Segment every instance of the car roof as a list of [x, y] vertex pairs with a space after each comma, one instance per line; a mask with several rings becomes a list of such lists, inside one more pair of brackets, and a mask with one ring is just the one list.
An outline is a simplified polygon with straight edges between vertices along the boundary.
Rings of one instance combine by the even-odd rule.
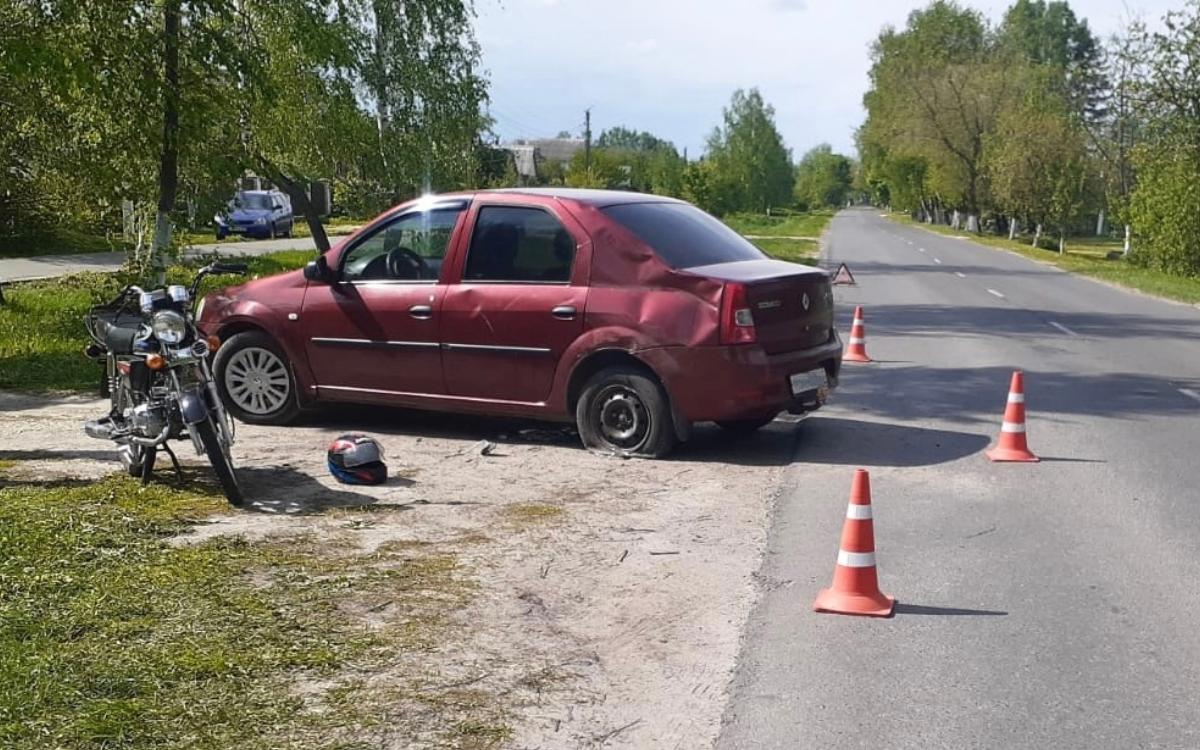
[[683, 203], [676, 199], [652, 194], [629, 191], [556, 187], [541, 187], [537, 188], [508, 188], [478, 191], [475, 195], [482, 196], [493, 193], [506, 194], [518, 194], [565, 199], [594, 206], [600, 208], [615, 205], [637, 203]]

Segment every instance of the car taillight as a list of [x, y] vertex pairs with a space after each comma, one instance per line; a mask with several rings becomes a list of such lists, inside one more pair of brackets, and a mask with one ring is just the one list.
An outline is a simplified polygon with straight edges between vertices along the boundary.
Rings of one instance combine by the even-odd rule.
[[720, 341], [721, 345], [753, 343], [757, 340], [752, 311], [748, 302], [746, 285], [739, 283], [727, 283], [723, 291], [721, 310]]

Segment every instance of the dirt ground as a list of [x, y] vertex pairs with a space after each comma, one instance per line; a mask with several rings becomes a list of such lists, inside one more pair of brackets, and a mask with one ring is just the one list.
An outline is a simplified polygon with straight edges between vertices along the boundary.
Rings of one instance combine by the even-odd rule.
[[[584, 452], [573, 433], [550, 426], [356, 407], [310, 417], [298, 427], [266, 428], [239, 425], [234, 456], [253, 508], [210, 518], [186, 541], [237, 533], [252, 538], [306, 531], [344, 545], [347, 535], [366, 551], [389, 541], [475, 541], [454, 547], [480, 588], [471, 605], [456, 614], [456, 638], [437, 651], [439, 675], [501, 696], [514, 737], [506, 748], [703, 748], [715, 741], [743, 626], [756, 595], [754, 577], [764, 548], [769, 510], [800, 430], [794, 422], [777, 421], [750, 438], [733, 438], [705, 425], [668, 461], [623, 460]], [[104, 402], [81, 398], [48, 398], [0, 393], [0, 459], [17, 459], [21, 473], [49, 478], [102, 476], [118, 468], [112, 447], [82, 434], [81, 422], [106, 410]], [[382, 488], [349, 488], [336, 484], [324, 469], [324, 449], [333, 436], [349, 430], [371, 433], [382, 442], [394, 477]], [[197, 462], [188, 444], [177, 444], [185, 463]], [[491, 455], [480, 454], [483, 439], [496, 443]]]

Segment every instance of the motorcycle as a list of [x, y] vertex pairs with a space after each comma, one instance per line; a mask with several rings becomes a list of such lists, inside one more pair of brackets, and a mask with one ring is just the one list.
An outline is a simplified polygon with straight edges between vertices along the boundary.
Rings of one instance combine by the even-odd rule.
[[221, 342], [214, 336], [204, 337], [195, 325], [194, 312], [189, 303], [194, 300], [201, 281], [208, 275], [246, 273], [246, 265], [214, 262], [201, 269], [189, 287], [174, 285], [148, 292], [131, 284], [110, 302], [92, 308], [84, 319], [91, 341], [84, 354], [105, 365], [101, 391], [111, 399], [110, 415], [84, 424], [87, 436], [116, 442], [122, 465], [131, 476], [140, 477], [144, 485], [150, 480], [159, 449], [168, 454], [178, 476], [183, 476], [178, 460], [167, 441], [189, 437], [198, 455], [206, 455], [230, 504], [241, 506], [243, 498], [230, 454], [235, 429], [218, 395], [208, 359]]

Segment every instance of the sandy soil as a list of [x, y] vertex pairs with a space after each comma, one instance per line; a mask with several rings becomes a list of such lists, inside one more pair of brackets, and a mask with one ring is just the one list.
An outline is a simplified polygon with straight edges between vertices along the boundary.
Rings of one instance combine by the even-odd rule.
[[[770, 505], [800, 428], [780, 420], [751, 438], [733, 438], [704, 427], [668, 461], [622, 460], [584, 452], [573, 434], [553, 427], [375, 409], [353, 409], [286, 428], [239, 427], [234, 456], [254, 509], [210, 518], [188, 540], [227, 534], [258, 536], [310, 532], [344, 544], [348, 531], [365, 551], [391, 540], [462, 541], [454, 549], [481, 587], [473, 603], [457, 615], [457, 637], [438, 651], [438, 674], [502, 697], [516, 735], [509, 748], [703, 748], [715, 740], [743, 626], [756, 595], [754, 580], [764, 546]], [[103, 402], [80, 398], [46, 398], [0, 393], [0, 459], [17, 459], [20, 474], [48, 478], [101, 476], [117, 468], [110, 445], [83, 436], [81, 422], [106, 410]], [[336, 484], [324, 470], [324, 449], [333, 436], [351, 429], [374, 434], [384, 445], [394, 478], [383, 488], [348, 488]], [[177, 444], [185, 463], [198, 462], [187, 444]], [[495, 442], [492, 455], [480, 455], [480, 440]]]

